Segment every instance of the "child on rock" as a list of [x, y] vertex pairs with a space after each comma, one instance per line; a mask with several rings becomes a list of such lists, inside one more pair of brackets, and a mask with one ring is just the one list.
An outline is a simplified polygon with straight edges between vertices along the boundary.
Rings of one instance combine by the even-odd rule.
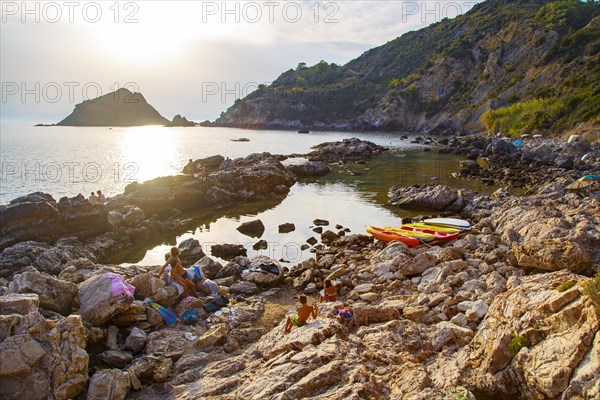
[[299, 301], [301, 305], [297, 307], [297, 314], [288, 316], [286, 320], [286, 323], [284, 331], [286, 334], [290, 332], [293, 326], [300, 327], [306, 324], [307, 320], [311, 315], [315, 320], [318, 312], [318, 308], [316, 303], [312, 305], [307, 305], [307, 298], [304, 294], [299, 296]]
[[183, 289], [183, 293], [187, 296], [196, 296], [196, 288], [193, 282], [189, 280], [188, 275], [186, 271], [183, 266], [179, 257], [179, 249], [176, 247], [172, 247], [170, 251], [171, 255], [167, 261], [162, 267], [158, 275], [159, 279], [168, 264], [171, 268], [170, 270], [171, 284], [175, 285], [175, 286], [179, 285]]

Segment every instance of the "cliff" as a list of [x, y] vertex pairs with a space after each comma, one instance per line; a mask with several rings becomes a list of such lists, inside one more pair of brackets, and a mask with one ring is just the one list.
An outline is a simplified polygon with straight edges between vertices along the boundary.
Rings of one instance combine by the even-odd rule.
[[156, 109], [149, 104], [141, 93], [135, 93], [123, 88], [94, 99], [88, 100], [76, 105], [74, 111], [67, 117], [57, 124], [60, 126], [132, 126], [155, 125], [163, 125], [169, 123]]
[[303, 63], [283, 73], [269, 86], [263, 86], [243, 99], [239, 100], [215, 121], [215, 125], [262, 128], [286, 128], [390, 130], [410, 130], [436, 133], [458, 130], [520, 133], [562, 131], [582, 124], [595, 131], [599, 131], [600, 97], [599, 86], [600, 4], [571, 0], [489, 0], [475, 6], [467, 13], [450, 20], [446, 19], [418, 31], [409, 32], [379, 47], [370, 50], [343, 66], [321, 62], [309, 68]]

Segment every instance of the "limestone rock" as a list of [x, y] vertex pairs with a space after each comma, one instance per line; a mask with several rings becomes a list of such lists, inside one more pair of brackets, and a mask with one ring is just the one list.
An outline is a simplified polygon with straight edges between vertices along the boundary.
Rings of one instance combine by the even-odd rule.
[[220, 341], [227, 335], [228, 331], [228, 326], [224, 324], [220, 324], [214, 326], [196, 340], [194, 344], [197, 348], [202, 349], [216, 345]]
[[108, 274], [102, 274], [91, 278], [82, 283], [79, 289], [78, 295], [80, 302], [80, 313], [83, 319], [93, 325], [101, 325], [108, 321], [113, 317], [127, 310], [135, 298], [128, 291], [117, 295], [113, 295], [113, 282]]
[[128, 283], [135, 287], [135, 297], [140, 300], [143, 300], [147, 298], [151, 298], [156, 302], [164, 306], [169, 306], [175, 303], [179, 296], [177, 289], [173, 286], [166, 283], [165, 279], [160, 279], [153, 273], [150, 272], [137, 275]]
[[[260, 286], [274, 286], [280, 283], [283, 279], [283, 270], [279, 262], [268, 257], [264, 256], [259, 256], [252, 259], [247, 271], [242, 273], [242, 279]], [[265, 271], [259, 266], [262, 264], [274, 265], [278, 272], [277, 274]]]
[[238, 256], [247, 256], [247, 249], [243, 245], [239, 244], [225, 244], [219, 244], [211, 246], [211, 254], [216, 257], [219, 257], [225, 259], [231, 259]]
[[279, 233], [287, 233], [291, 232], [295, 230], [295, 225], [292, 223], [283, 223], [285, 224], [280, 224], [278, 228]]
[[18, 314], [25, 315], [29, 314], [29, 313], [38, 311], [39, 303], [39, 296], [36, 294], [7, 294], [0, 297], [0, 315]]
[[[468, 349], [464, 348], [457, 356], [459, 368], [455, 373], [465, 382], [473, 383], [474, 387], [489, 396], [512, 396], [523, 393], [532, 398], [555, 398], [562, 393], [581, 396], [599, 388], [580, 371], [599, 370], [597, 340], [600, 323], [592, 304], [584, 297], [580, 296], [576, 287], [564, 292], [557, 291], [554, 287], [570, 279], [579, 280], [578, 276], [563, 270], [559, 272], [534, 275], [521, 278], [521, 285], [512, 287], [506, 292], [499, 294], [489, 308], [487, 315], [479, 327]], [[509, 349], [514, 333], [527, 339], [528, 347], [523, 347], [513, 359]], [[474, 361], [470, 366], [467, 358]]]
[[285, 167], [293, 174], [298, 178], [313, 177], [320, 177], [326, 175], [331, 171], [330, 167], [326, 164], [322, 162], [318, 161], [311, 161], [301, 164], [295, 164]]
[[13, 276], [13, 280], [9, 285], [9, 291], [16, 293], [36, 293], [39, 297], [40, 306], [49, 310], [57, 312], [63, 315], [68, 315], [71, 311], [73, 300], [78, 290], [75, 284], [69, 283], [35, 271], [31, 271]]
[[401, 208], [412, 210], [455, 211], [459, 211], [465, 206], [461, 191], [442, 185], [430, 185], [420, 186], [416, 185], [408, 187], [395, 186], [391, 188], [388, 194], [390, 198], [390, 203]]
[[136, 353], [140, 352], [145, 346], [146, 342], [147, 336], [146, 332], [136, 327], [134, 327], [131, 332], [125, 340], [125, 347]]
[[98, 355], [98, 359], [104, 363], [109, 367], [114, 368], [123, 368], [127, 366], [133, 359], [133, 355], [129, 352], [118, 350], [106, 350]]
[[101, 370], [97, 372], [92, 376], [87, 394], [87, 400], [124, 400], [128, 394], [129, 388], [129, 378], [127, 373], [117, 369], [111, 369], [107, 370]]
[[205, 257], [205, 254], [200, 243], [197, 239], [190, 238], [181, 242], [178, 246], [180, 253], [180, 258], [184, 266], [186, 267], [193, 264], [197, 261]]
[[201, 269], [202, 273], [206, 278], [210, 279], [214, 279], [223, 267], [222, 265], [211, 257], [205, 256], [196, 263], [199, 267]]
[[81, 317], [72, 315], [58, 321], [45, 320], [38, 312], [32, 312], [26, 315], [13, 314], [9, 315], [0, 315], [0, 368], [0, 397], [25, 400], [53, 398], [63, 400], [77, 397], [85, 388], [88, 378], [88, 355], [86, 351], [87, 331], [83, 325]]
[[261, 220], [255, 220], [243, 223], [236, 229], [240, 232], [248, 236], [253, 237], [261, 237], [265, 230], [265, 226]]
[[251, 282], [239, 282], [241, 283], [236, 283], [230, 286], [230, 292], [233, 294], [242, 294], [249, 295], [257, 293], [259, 290], [256, 284], [255, 284]]

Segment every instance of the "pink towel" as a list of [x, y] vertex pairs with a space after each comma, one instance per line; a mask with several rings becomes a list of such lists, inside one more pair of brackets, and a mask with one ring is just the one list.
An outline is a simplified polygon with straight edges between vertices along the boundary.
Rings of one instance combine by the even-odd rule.
[[125, 281], [120, 275], [114, 273], [106, 273], [106, 276], [111, 279], [112, 289], [112, 296], [114, 297], [123, 294], [134, 297], [135, 287]]

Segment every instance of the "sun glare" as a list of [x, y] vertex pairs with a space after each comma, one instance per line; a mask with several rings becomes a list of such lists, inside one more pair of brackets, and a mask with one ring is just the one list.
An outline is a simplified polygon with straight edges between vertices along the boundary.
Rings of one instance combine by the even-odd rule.
[[128, 127], [123, 133], [122, 144], [120, 147], [122, 150], [123, 169], [126, 175], [125, 179], [129, 181], [137, 181], [142, 182], [160, 176], [172, 175], [177, 172], [177, 157], [176, 150], [178, 147], [178, 136], [174, 135], [169, 135], [165, 128], [158, 126]]
[[202, 20], [202, 2], [158, 2], [141, 2], [136, 10], [129, 10], [120, 14], [119, 24], [111, 20], [106, 20], [92, 26], [97, 43], [103, 54], [114, 57], [127, 62], [154, 63], [163, 63], [173, 62], [172, 58], [181, 55], [195, 42], [209, 38], [228, 35], [236, 27], [229, 24], [224, 24], [216, 18]]

